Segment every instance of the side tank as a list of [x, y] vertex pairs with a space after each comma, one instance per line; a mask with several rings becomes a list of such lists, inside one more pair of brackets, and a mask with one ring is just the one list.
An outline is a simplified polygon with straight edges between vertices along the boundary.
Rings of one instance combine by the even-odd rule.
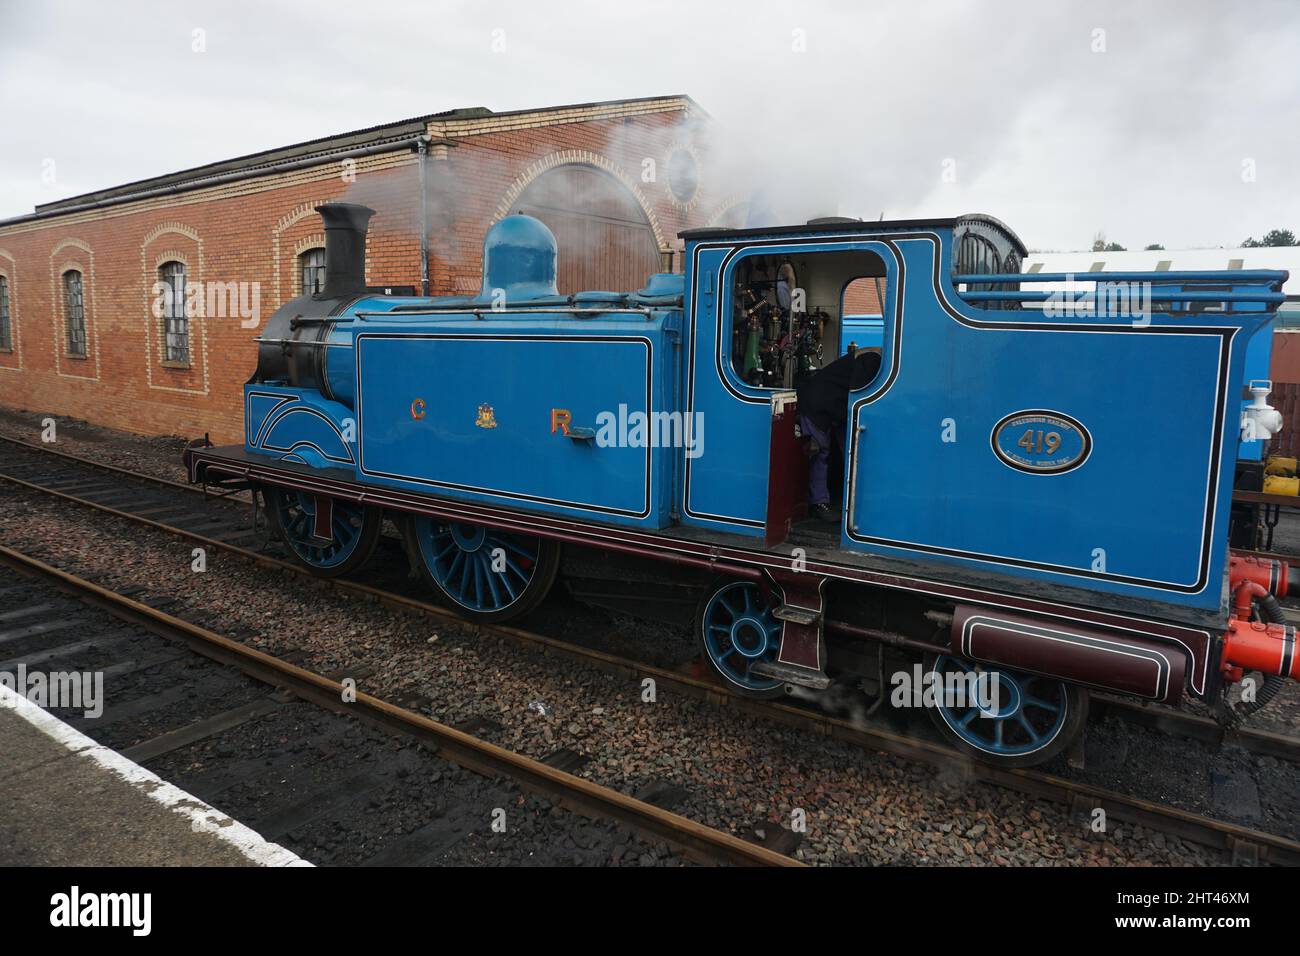
[[364, 236], [371, 209], [330, 203], [319, 208], [327, 224], [327, 284], [321, 295], [295, 298], [273, 316], [260, 343], [258, 371], [245, 388], [247, 450], [321, 468], [346, 468], [358, 480], [449, 497], [646, 527], [664, 527], [670, 522], [675, 445], [659, 439], [662, 429], [671, 431], [678, 402], [676, 356], [681, 326], [682, 276], [657, 275], [637, 292], [583, 292], [568, 297], [557, 292], [557, 246], [549, 228], [530, 216], [509, 216], [493, 225], [485, 238], [481, 289], [471, 297], [418, 298], [371, 295], [364, 288]]

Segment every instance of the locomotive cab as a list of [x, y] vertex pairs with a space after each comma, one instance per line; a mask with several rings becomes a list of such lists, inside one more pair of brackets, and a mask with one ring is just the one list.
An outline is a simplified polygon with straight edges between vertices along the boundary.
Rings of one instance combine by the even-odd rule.
[[[762, 538], [767, 546], [819, 544], [867, 564], [880, 558], [943, 566], [943, 574], [971, 582], [999, 580], [1014, 588], [1044, 581], [1086, 603], [1103, 591], [1133, 607], [1154, 600], [1171, 616], [1192, 622], [1221, 613], [1229, 485], [1219, 480], [1235, 464], [1246, 348], [1280, 300], [1278, 273], [1090, 274], [1079, 278], [1019, 272], [1026, 248], [1008, 228], [989, 216], [919, 222], [831, 223], [757, 230], [687, 232], [690, 341], [685, 408], [711, 422], [709, 454], [685, 464], [682, 495], [684, 524]], [[835, 534], [810, 537], [802, 523], [809, 489], [794, 437], [798, 388], [838, 351], [845, 285], [865, 277], [883, 285], [880, 371], [871, 381], [852, 385], [829, 438], [844, 454], [829, 480], [839, 519]], [[1115, 499], [1128, 493], [1136, 475], [1164, 489], [1144, 505], [1157, 545], [1135, 542]], [[1135, 403], [1152, 394], [1180, 397], [1161, 408], [1162, 429], [1182, 436], [1173, 448], [1132, 425]], [[820, 343], [816, 360], [808, 361], [807, 339]]]
[[[685, 401], [689, 411], [717, 424], [710, 429], [708, 454], [685, 464], [682, 509], [683, 523], [760, 536], [770, 546], [786, 541], [792, 528], [808, 519], [808, 462], [797, 412], [797, 392], [851, 347], [856, 352], [855, 336], [863, 338], [863, 349], [882, 348], [893, 330], [881, 328], [879, 340], [867, 342], [860, 316], [851, 312], [851, 291], [867, 288], [886, 300], [893, 281], [880, 247], [852, 234], [855, 220], [815, 221], [784, 238], [765, 230], [703, 230], [686, 233], [690, 340]], [[846, 415], [840, 414], [827, 425], [839, 433], [828, 438], [833, 458], [831, 492], [842, 494], [842, 454]]]
[[[754, 247], [741, 252], [724, 269], [718, 284], [725, 289], [720, 319], [723, 331], [721, 363], [725, 384], [754, 409], [733, 403], [722, 426], [729, 435], [752, 420], [760, 426], [748, 453], [766, 465], [767, 498], [763, 532], [766, 545], [784, 542], [794, 527], [805, 522], [805, 532], [824, 537], [830, 532], [809, 520], [809, 471], [829, 459], [827, 494], [842, 500], [842, 470], [846, 431], [847, 389], [843, 390], [842, 401], [814, 424], [798, 410], [799, 390], [841, 375], [827, 368], [841, 358], [840, 346], [846, 336], [846, 321], [850, 287], [866, 284], [875, 291], [888, 284], [885, 264], [878, 254], [865, 249], [811, 248], [805, 243]], [[809, 461], [808, 447], [817, 440], [809, 431], [817, 431], [825, 447]], [[763, 436], [760, 409], [770, 412], [770, 432]], [[850, 340], [846, 349], [856, 355], [858, 346]], [[880, 351], [865, 343], [861, 351]]]

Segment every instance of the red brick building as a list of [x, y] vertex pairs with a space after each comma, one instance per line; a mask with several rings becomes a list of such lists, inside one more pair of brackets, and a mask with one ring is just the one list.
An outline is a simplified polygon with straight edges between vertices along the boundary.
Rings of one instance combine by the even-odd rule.
[[[437, 295], [479, 290], [481, 240], [490, 224], [510, 212], [527, 212], [548, 222], [560, 242], [560, 290], [638, 288], [650, 272], [680, 267], [676, 233], [687, 227], [735, 223], [745, 203], [702, 177], [700, 124], [708, 121], [689, 97], [673, 96], [500, 113], [481, 108], [449, 111], [235, 159], [39, 206], [34, 214], [0, 222], [0, 405], [66, 415], [145, 434], [211, 435], [217, 443], [241, 440], [241, 388], [255, 367], [258, 329], [276, 308], [315, 280], [324, 238], [314, 207], [327, 200], [357, 201], [375, 208], [367, 251], [367, 282]], [[159, 304], [159, 284], [205, 292], [209, 308], [200, 316]]]

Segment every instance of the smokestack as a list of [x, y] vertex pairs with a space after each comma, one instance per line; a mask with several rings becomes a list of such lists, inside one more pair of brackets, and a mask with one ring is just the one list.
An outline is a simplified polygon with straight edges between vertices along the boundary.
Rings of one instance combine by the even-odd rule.
[[325, 280], [322, 298], [337, 298], [361, 294], [365, 289], [365, 251], [368, 222], [376, 211], [363, 205], [339, 202], [323, 204], [315, 208], [323, 220], [326, 237], [326, 253]]

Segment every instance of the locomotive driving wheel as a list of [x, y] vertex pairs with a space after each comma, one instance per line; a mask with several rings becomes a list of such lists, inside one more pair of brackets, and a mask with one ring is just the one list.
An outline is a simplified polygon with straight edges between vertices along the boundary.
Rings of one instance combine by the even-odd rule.
[[772, 615], [772, 610], [758, 585], [749, 581], [722, 581], [714, 584], [704, 596], [696, 616], [697, 636], [706, 657], [716, 671], [732, 689], [745, 696], [764, 698], [783, 696], [784, 681], [751, 672], [755, 663], [775, 661], [779, 653], [781, 638], [781, 622]]
[[[357, 569], [369, 559], [378, 544], [382, 525], [382, 509], [325, 498], [306, 492], [277, 488], [266, 488], [264, 492], [269, 517], [278, 535], [288, 546], [295, 556], [315, 574], [325, 577], [335, 577]], [[318, 520], [318, 511], [322, 506], [330, 510]]]
[[[953, 655], [927, 655], [925, 670], [933, 676], [936, 702], [929, 710], [931, 718], [941, 734], [956, 747], [985, 762], [1010, 768], [1035, 766], [1049, 760], [1070, 745], [1080, 733], [1086, 716], [1086, 690], [1058, 679], [1006, 669], [991, 669]], [[953, 696], [947, 689], [960, 687], [963, 693]]]
[[535, 608], [545, 598], [555, 578], [559, 563], [559, 544], [553, 541], [530, 535], [508, 532], [468, 522], [450, 522], [425, 516], [408, 516], [403, 529], [409, 554], [422, 575], [445, 600], [468, 618], [488, 622], [503, 622], [522, 616]]

